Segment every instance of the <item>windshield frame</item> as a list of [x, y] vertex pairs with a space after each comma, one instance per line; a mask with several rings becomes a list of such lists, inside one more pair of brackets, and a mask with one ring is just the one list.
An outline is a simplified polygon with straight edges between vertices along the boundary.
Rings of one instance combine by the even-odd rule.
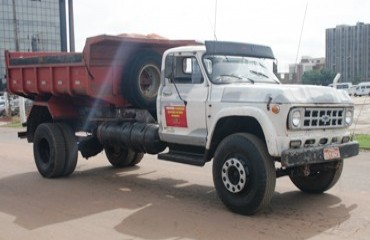
[[[261, 60], [267, 60], [270, 58], [266, 58], [247, 56], [243, 56], [230, 54], [224, 55], [226, 54], [210, 54], [206, 52], [205, 52], [202, 57], [202, 63], [204, 67], [205, 71], [210, 82], [217, 85], [234, 84], [243, 84], [247, 83], [252, 84], [258, 83], [275, 84], [281, 84], [276, 75], [269, 69], [261, 63]], [[268, 74], [266, 77], [267, 77], [268, 81], [262, 81], [247, 77], [246, 74], [240, 76], [236, 74], [221, 74], [220, 76], [230, 77], [235, 79], [244, 80], [242, 81], [234, 81], [230, 82], [224, 81], [215, 81], [214, 76], [212, 76], [213, 70], [214, 69], [212, 69], [212, 73], [209, 73], [205, 60], [210, 58], [211, 57], [225, 57], [225, 59], [230, 58], [236, 59], [239, 58], [249, 60], [249, 61], [254, 60], [258, 63], [261, 67], [266, 69]], [[265, 72], [261, 72], [261, 74], [265, 75]], [[212, 60], [212, 62], [212, 68], [213, 68], [214, 65]], [[269, 59], [273, 61], [276, 59]]]

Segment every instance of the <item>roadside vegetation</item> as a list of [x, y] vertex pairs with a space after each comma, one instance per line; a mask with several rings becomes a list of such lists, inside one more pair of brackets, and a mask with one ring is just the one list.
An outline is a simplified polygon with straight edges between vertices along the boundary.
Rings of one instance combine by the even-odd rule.
[[354, 140], [358, 141], [360, 145], [360, 149], [365, 150], [370, 150], [370, 135], [368, 134], [357, 134], [354, 136]]
[[14, 117], [10, 118], [7, 118], [6, 121], [7, 123], [1, 126], [6, 127], [18, 128], [22, 127], [22, 125], [20, 121], [20, 118], [18, 117]]

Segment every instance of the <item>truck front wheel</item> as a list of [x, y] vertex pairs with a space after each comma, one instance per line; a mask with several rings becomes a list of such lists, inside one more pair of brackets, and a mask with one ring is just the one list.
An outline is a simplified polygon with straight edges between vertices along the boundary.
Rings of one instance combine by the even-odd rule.
[[60, 177], [63, 173], [64, 168], [65, 164], [65, 160], [66, 148], [64, 139], [61, 131], [57, 125], [52, 123], [43, 123], [38, 126], [35, 133], [33, 143], [34, 141], [33, 147], [35, 162], [38, 170], [40, 174], [44, 177], [49, 178], [53, 178]]
[[119, 168], [127, 167], [136, 165], [137, 164], [142, 160], [144, 154], [142, 153], [137, 153], [131, 149], [129, 149], [117, 146], [109, 146], [105, 147], [105, 152], [108, 159], [112, 166]]
[[310, 171], [305, 176], [303, 168], [297, 171], [293, 171], [293, 173], [289, 176], [294, 185], [303, 192], [320, 194], [328, 190], [336, 184], [340, 177], [342, 172], [343, 166], [343, 160], [334, 161], [322, 164], [317, 164], [310, 166]]
[[262, 209], [268, 205], [274, 192], [276, 180], [276, 174], [273, 160], [268, 154], [266, 146], [260, 139], [253, 135], [245, 133], [238, 133], [229, 136], [222, 141], [218, 147], [215, 154], [213, 166], [213, 178], [215, 187], [219, 197], [222, 201], [231, 211], [242, 214], [251, 215]]

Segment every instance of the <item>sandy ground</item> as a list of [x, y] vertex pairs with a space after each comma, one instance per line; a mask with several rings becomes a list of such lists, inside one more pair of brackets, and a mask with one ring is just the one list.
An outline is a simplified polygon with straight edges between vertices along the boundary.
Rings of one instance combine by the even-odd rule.
[[276, 190], [269, 209], [252, 217], [241, 216], [229, 212], [218, 199], [213, 186], [211, 172], [211, 163], [202, 168], [155, 160], [154, 156], [147, 156], [138, 167], [122, 170], [112, 169], [102, 153], [87, 161], [80, 157], [76, 171], [71, 177], [64, 179], [43, 179], [37, 172], [33, 160], [32, 145], [16, 138], [16, 129], [0, 127], [0, 239], [87, 239], [91, 240], [98, 239], [228, 239], [369, 239], [370, 233], [370, 153], [364, 151], [357, 157], [346, 160], [343, 174], [336, 186], [323, 195], [309, 195], [299, 192], [287, 178], [278, 178]]

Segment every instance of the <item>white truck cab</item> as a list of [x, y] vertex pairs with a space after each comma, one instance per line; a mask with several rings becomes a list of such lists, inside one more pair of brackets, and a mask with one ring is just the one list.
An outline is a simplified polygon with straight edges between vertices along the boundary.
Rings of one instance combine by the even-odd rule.
[[[348, 128], [352, 123], [354, 107], [350, 97], [345, 92], [325, 87], [301, 85], [282, 85], [265, 63], [267, 59], [275, 59], [269, 47], [249, 44], [209, 41], [203, 46], [193, 46], [175, 48], [165, 51], [162, 62], [162, 77], [157, 99], [157, 111], [160, 139], [169, 145], [169, 153], [160, 154], [159, 158], [197, 165], [202, 165], [214, 158], [213, 169], [214, 181], [218, 194], [227, 207], [236, 212], [247, 214], [252, 214], [266, 205], [274, 192], [276, 177], [288, 175], [296, 186], [303, 191], [318, 193], [326, 191], [336, 183], [342, 171], [342, 159], [357, 155], [359, 150], [358, 143], [352, 141]], [[275, 162], [280, 163], [280, 168], [275, 169]]]

